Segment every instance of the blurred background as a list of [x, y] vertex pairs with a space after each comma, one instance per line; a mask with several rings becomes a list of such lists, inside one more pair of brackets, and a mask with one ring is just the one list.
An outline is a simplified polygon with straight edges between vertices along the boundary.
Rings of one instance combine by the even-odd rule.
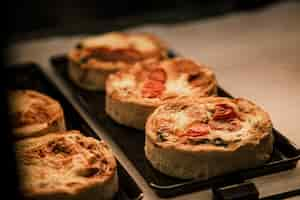
[[[52, 34], [61, 33], [66, 34], [82, 32], [83, 30], [91, 32], [95, 32], [111, 30], [119, 28], [123, 28], [134, 25], [138, 25], [146, 23], [176, 23], [189, 20], [198, 20], [213, 16], [218, 16], [233, 12], [249, 11], [262, 8], [271, 4], [279, 2], [278, 0], [204, 0], [200, 1], [196, 0], [154, 0], [150, 1], [128, 0], [89, 0], [81, 1], [67, 0], [39, 1], [36, 0], [32, 1], [15, 1], [13, 8], [15, 11], [15, 17], [16, 23], [13, 24], [13, 35], [21, 36], [24, 40], [28, 33], [37, 32], [35, 35]], [[100, 21], [103, 26], [98, 26]], [[92, 25], [97, 23], [97, 26]]]

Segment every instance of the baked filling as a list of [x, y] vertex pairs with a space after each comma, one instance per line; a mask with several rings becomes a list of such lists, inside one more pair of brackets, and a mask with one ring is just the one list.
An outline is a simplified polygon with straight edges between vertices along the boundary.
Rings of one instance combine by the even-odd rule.
[[21, 187], [25, 194], [47, 191], [55, 191], [64, 190], [72, 192], [72, 191], [94, 182], [103, 182], [114, 175], [116, 168], [116, 163], [111, 152], [106, 144], [95, 139], [81, 135], [79, 131], [70, 131], [62, 133], [52, 134], [36, 138], [22, 140], [16, 144], [17, 156], [20, 170], [19, 170], [22, 184]]
[[69, 55], [70, 60], [78, 64], [83, 68], [106, 68], [125, 67], [133, 64], [139, 61], [150, 59], [161, 59], [166, 57], [166, 49], [162, 43], [154, 36], [149, 34], [141, 33], [132, 34], [130, 33], [121, 33], [113, 32], [98, 36], [90, 37], [80, 42], [76, 49], [73, 50]]
[[59, 118], [63, 118], [63, 111], [59, 103], [55, 100], [47, 96], [35, 91], [31, 90], [16, 90], [9, 92], [9, 115], [13, 126], [16, 131], [20, 128], [28, 126], [32, 126], [37, 125], [35, 126], [41, 125], [40, 126], [44, 125], [46, 127]]
[[123, 98], [127, 101], [133, 100], [152, 103], [159, 102], [172, 99], [179, 96], [208, 96], [216, 94], [216, 81], [214, 73], [209, 69], [190, 60], [182, 58], [175, 58], [162, 61], [148, 61], [136, 64], [136, 65], [128, 69], [122, 70], [110, 76], [107, 82], [107, 93], [120, 98]]
[[217, 97], [213, 97], [209, 98], [203, 98], [202, 100], [180, 101], [164, 105], [158, 108], [151, 117], [150, 121], [146, 122], [150, 124], [150, 131], [156, 143], [170, 145], [200, 145], [204, 147], [212, 146], [223, 147], [233, 147], [245, 140], [250, 141], [258, 140], [259, 136], [265, 133], [270, 133], [272, 129], [272, 125], [269, 116], [259, 108], [248, 100], [242, 99], [232, 99]]

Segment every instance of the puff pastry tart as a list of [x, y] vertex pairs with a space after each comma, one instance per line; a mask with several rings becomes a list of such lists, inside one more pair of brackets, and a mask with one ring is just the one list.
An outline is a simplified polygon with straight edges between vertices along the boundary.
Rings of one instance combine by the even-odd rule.
[[16, 139], [22, 139], [28, 137], [34, 137], [43, 135], [50, 132], [61, 131], [65, 130], [65, 123], [63, 110], [59, 102], [55, 100], [48, 96], [36, 91], [30, 90], [14, 90], [9, 92], [9, 114], [13, 127], [13, 133]]
[[26, 198], [31, 199], [63, 200], [72, 199], [77, 200], [98, 199], [105, 200], [112, 199], [118, 189], [117, 165], [114, 157], [111, 151], [105, 143], [92, 138], [81, 135], [79, 131], [68, 131], [63, 133], [52, 133], [40, 137], [24, 139], [16, 143], [17, 160], [19, 165], [20, 187], [21, 191]]
[[101, 35], [89, 37], [81, 41], [77, 47], [70, 52], [68, 56], [69, 60], [69, 64], [68, 71], [70, 79], [79, 86], [85, 89], [92, 90], [105, 90], [105, 80], [109, 74], [121, 69], [132, 66], [134, 63], [149, 59], [162, 59], [167, 57], [167, 50], [159, 39], [153, 35], [145, 33], [128, 33], [112, 32]]
[[218, 97], [209, 97], [207, 98], [184, 98], [178, 99], [158, 107], [148, 119], [146, 126], [145, 155], [154, 168], [165, 174], [170, 176], [184, 179], [195, 178], [205, 179], [237, 170], [259, 166], [268, 160], [273, 150], [273, 143], [272, 124], [269, 115], [259, 107], [250, 101], [241, 98], [233, 99]]
[[161, 61], [149, 61], [137, 64], [133, 67], [118, 72], [109, 76], [106, 86], [106, 111], [109, 116], [117, 122], [121, 124], [139, 129], [144, 129], [145, 123], [148, 116], [155, 108], [164, 103], [177, 97], [186, 96], [205, 97], [215, 95], [217, 91], [217, 85], [214, 73], [208, 68], [191, 60], [183, 58], [175, 58]]

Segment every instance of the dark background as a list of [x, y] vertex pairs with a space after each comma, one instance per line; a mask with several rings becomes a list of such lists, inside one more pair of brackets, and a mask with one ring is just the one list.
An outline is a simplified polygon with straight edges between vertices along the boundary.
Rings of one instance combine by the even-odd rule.
[[13, 25], [13, 38], [22, 39], [29, 37], [41, 37], [53, 34], [73, 34], [83, 32], [101, 32], [113, 30], [146, 23], [174, 23], [189, 20], [198, 20], [213, 16], [218, 16], [233, 12], [250, 11], [254, 9], [260, 9], [280, 0], [151, 0], [87, 0], [82, 1], [70, 0], [35, 0], [33, 1], [18, 1], [13, 7], [15, 14], [12, 16], [16, 19]]

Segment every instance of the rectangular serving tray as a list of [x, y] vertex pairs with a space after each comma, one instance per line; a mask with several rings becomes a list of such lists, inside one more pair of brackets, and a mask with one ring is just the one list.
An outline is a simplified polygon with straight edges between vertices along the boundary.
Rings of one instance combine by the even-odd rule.
[[[44, 75], [39, 69], [41, 69], [38, 66], [32, 63], [26, 64], [21, 64], [9, 66], [4, 69], [7, 75], [8, 85], [9, 89], [31, 89], [39, 91], [52, 97], [60, 102], [64, 110], [66, 126], [68, 130], [79, 130], [88, 136], [91, 136], [100, 139], [89, 127], [86, 123], [81, 117], [66, 100], [61, 94]], [[120, 189], [116, 196], [113, 200], [137, 200], [142, 199], [142, 193], [140, 189], [137, 185], [122, 166], [118, 163], [118, 172]]]
[[[51, 58], [50, 61], [58, 79], [64, 80], [61, 83], [65, 84], [75, 100], [87, 113], [94, 120], [90, 123], [96, 123], [101, 128], [100, 132], [113, 141], [122, 151], [153, 190], [161, 197], [170, 197], [203, 189], [219, 187], [238, 183], [242, 183], [248, 179], [273, 173], [290, 169], [296, 167], [297, 162], [300, 158], [299, 151], [296, 146], [280, 133], [277, 130], [273, 129], [275, 140], [273, 153], [270, 161], [259, 167], [245, 170], [242, 170], [216, 177], [211, 178], [207, 180], [200, 180], [196, 179], [190, 180], [182, 180], [170, 177], [160, 173], [152, 167], [144, 155], [144, 132], [136, 129], [117, 124], [106, 114], [104, 109], [105, 103], [105, 92], [89, 91], [81, 89], [72, 83], [67, 76], [67, 59], [65, 55], [58, 55]], [[218, 87], [218, 96], [233, 97], [220, 87]], [[170, 56], [173, 57], [174, 53], [170, 52]], [[88, 124], [92, 126], [94, 124]]]

